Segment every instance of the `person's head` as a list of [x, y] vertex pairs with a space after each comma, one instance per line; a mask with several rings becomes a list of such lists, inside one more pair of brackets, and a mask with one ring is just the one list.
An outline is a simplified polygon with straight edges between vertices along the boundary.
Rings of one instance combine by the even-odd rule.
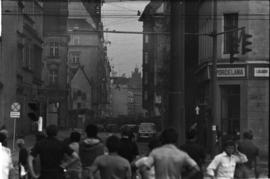
[[225, 142], [224, 146], [224, 150], [228, 155], [232, 155], [235, 151], [235, 144], [233, 140], [229, 140]]
[[25, 143], [24, 139], [20, 138], [18, 139], [17, 139], [16, 143], [17, 145], [20, 149], [24, 147]]
[[39, 132], [41, 131], [37, 132], [35, 136], [36, 138], [36, 142], [40, 141], [46, 138], [46, 134], [43, 132]]
[[120, 141], [118, 137], [114, 135], [113, 135], [109, 137], [108, 138], [106, 142], [106, 146], [108, 149], [109, 153], [111, 153], [118, 152], [120, 143]]
[[6, 146], [7, 142], [7, 137], [4, 133], [0, 133], [0, 143], [4, 146]]
[[98, 129], [98, 127], [97, 126], [93, 124], [89, 124], [86, 128], [85, 132], [86, 132], [87, 137], [92, 137], [90, 138], [94, 137], [93, 138], [97, 137]]
[[81, 138], [81, 134], [79, 132], [75, 131], [73, 131], [70, 135], [70, 140], [71, 144], [73, 142], [79, 142]]
[[55, 125], [49, 125], [46, 129], [47, 136], [50, 137], [56, 137], [58, 132], [57, 126]]
[[191, 131], [187, 132], [186, 137], [189, 141], [193, 141], [196, 140], [196, 131], [194, 130], [189, 130]]
[[178, 135], [175, 129], [171, 128], [167, 128], [169, 129], [165, 129], [162, 133], [161, 135], [161, 139], [160, 139], [162, 144], [164, 145], [165, 144], [175, 144], [177, 142], [178, 136]]

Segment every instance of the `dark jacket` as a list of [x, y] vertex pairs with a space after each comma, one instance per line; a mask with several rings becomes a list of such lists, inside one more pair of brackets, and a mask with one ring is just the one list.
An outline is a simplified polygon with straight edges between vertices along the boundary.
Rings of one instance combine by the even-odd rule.
[[81, 160], [82, 166], [82, 167], [86, 167], [91, 166], [97, 156], [105, 154], [104, 153], [104, 146], [100, 139], [94, 138], [86, 138], [80, 143], [79, 150], [79, 155]]
[[138, 147], [136, 143], [131, 141], [131, 139], [123, 137], [120, 140], [119, 152], [118, 152], [120, 156], [124, 157], [126, 159], [131, 163], [139, 153], [138, 151]]

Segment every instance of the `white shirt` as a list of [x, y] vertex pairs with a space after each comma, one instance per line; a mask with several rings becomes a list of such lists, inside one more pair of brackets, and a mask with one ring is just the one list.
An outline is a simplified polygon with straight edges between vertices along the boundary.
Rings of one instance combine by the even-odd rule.
[[[153, 166], [148, 170], [144, 171], [144, 175], [146, 175], [145, 177], [148, 179], [155, 179], [155, 170]], [[142, 166], [146, 166], [147, 164], [148, 157], [143, 157], [141, 158], [135, 162], [135, 166], [138, 168], [141, 168]]]
[[[216, 156], [215, 157], [212, 161], [207, 168], [207, 174], [211, 176], [215, 176], [216, 178], [217, 179], [232, 179], [234, 178], [234, 174], [236, 163], [243, 163], [247, 162], [247, 157], [243, 154], [239, 152], [239, 155], [234, 155], [228, 156], [226, 152], [224, 152]], [[215, 174], [216, 172], [216, 176]]]
[[3, 179], [8, 179], [9, 175], [9, 170], [13, 168], [12, 162], [11, 153], [10, 149], [5, 147], [0, 143], [0, 178]]

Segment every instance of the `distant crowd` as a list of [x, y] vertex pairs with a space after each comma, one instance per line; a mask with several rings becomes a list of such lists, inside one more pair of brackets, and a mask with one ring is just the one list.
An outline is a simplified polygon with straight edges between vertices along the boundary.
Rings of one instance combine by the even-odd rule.
[[259, 150], [252, 141], [253, 135], [251, 131], [245, 132], [241, 141], [236, 142], [230, 139], [224, 142], [223, 151], [214, 157], [210, 164], [205, 168], [206, 153], [204, 148], [198, 144], [196, 133], [192, 130], [187, 133], [187, 142], [181, 146], [177, 146], [178, 137], [176, 129], [171, 128], [165, 129], [159, 136], [155, 136], [150, 140], [148, 146], [150, 151], [146, 154], [140, 154], [134, 135], [131, 131], [124, 130], [120, 137], [111, 134], [105, 141], [98, 137], [98, 126], [91, 124], [85, 128], [86, 138], [81, 138], [82, 134], [77, 131], [72, 131], [69, 137], [63, 141], [57, 139], [58, 130], [56, 125], [51, 125], [46, 128], [46, 134], [41, 132], [36, 134], [36, 140], [34, 146], [26, 148], [24, 138], [17, 139], [16, 143], [19, 150], [18, 162], [17, 167], [14, 167], [11, 152], [7, 144], [8, 132], [5, 128], [0, 130], [0, 179], [10, 179], [14, 178], [25, 179], [121, 179], [196, 179], [209, 178], [222, 179], [245, 178], [258, 178], [257, 165], [257, 158]]

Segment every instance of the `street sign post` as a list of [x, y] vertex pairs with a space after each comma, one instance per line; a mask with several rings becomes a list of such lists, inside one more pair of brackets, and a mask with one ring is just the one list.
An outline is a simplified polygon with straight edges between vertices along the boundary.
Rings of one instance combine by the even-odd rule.
[[12, 149], [14, 153], [15, 148], [16, 132], [16, 119], [20, 118], [20, 113], [21, 105], [17, 102], [15, 102], [11, 105], [10, 118], [14, 119], [14, 125], [13, 140], [13, 147]]

